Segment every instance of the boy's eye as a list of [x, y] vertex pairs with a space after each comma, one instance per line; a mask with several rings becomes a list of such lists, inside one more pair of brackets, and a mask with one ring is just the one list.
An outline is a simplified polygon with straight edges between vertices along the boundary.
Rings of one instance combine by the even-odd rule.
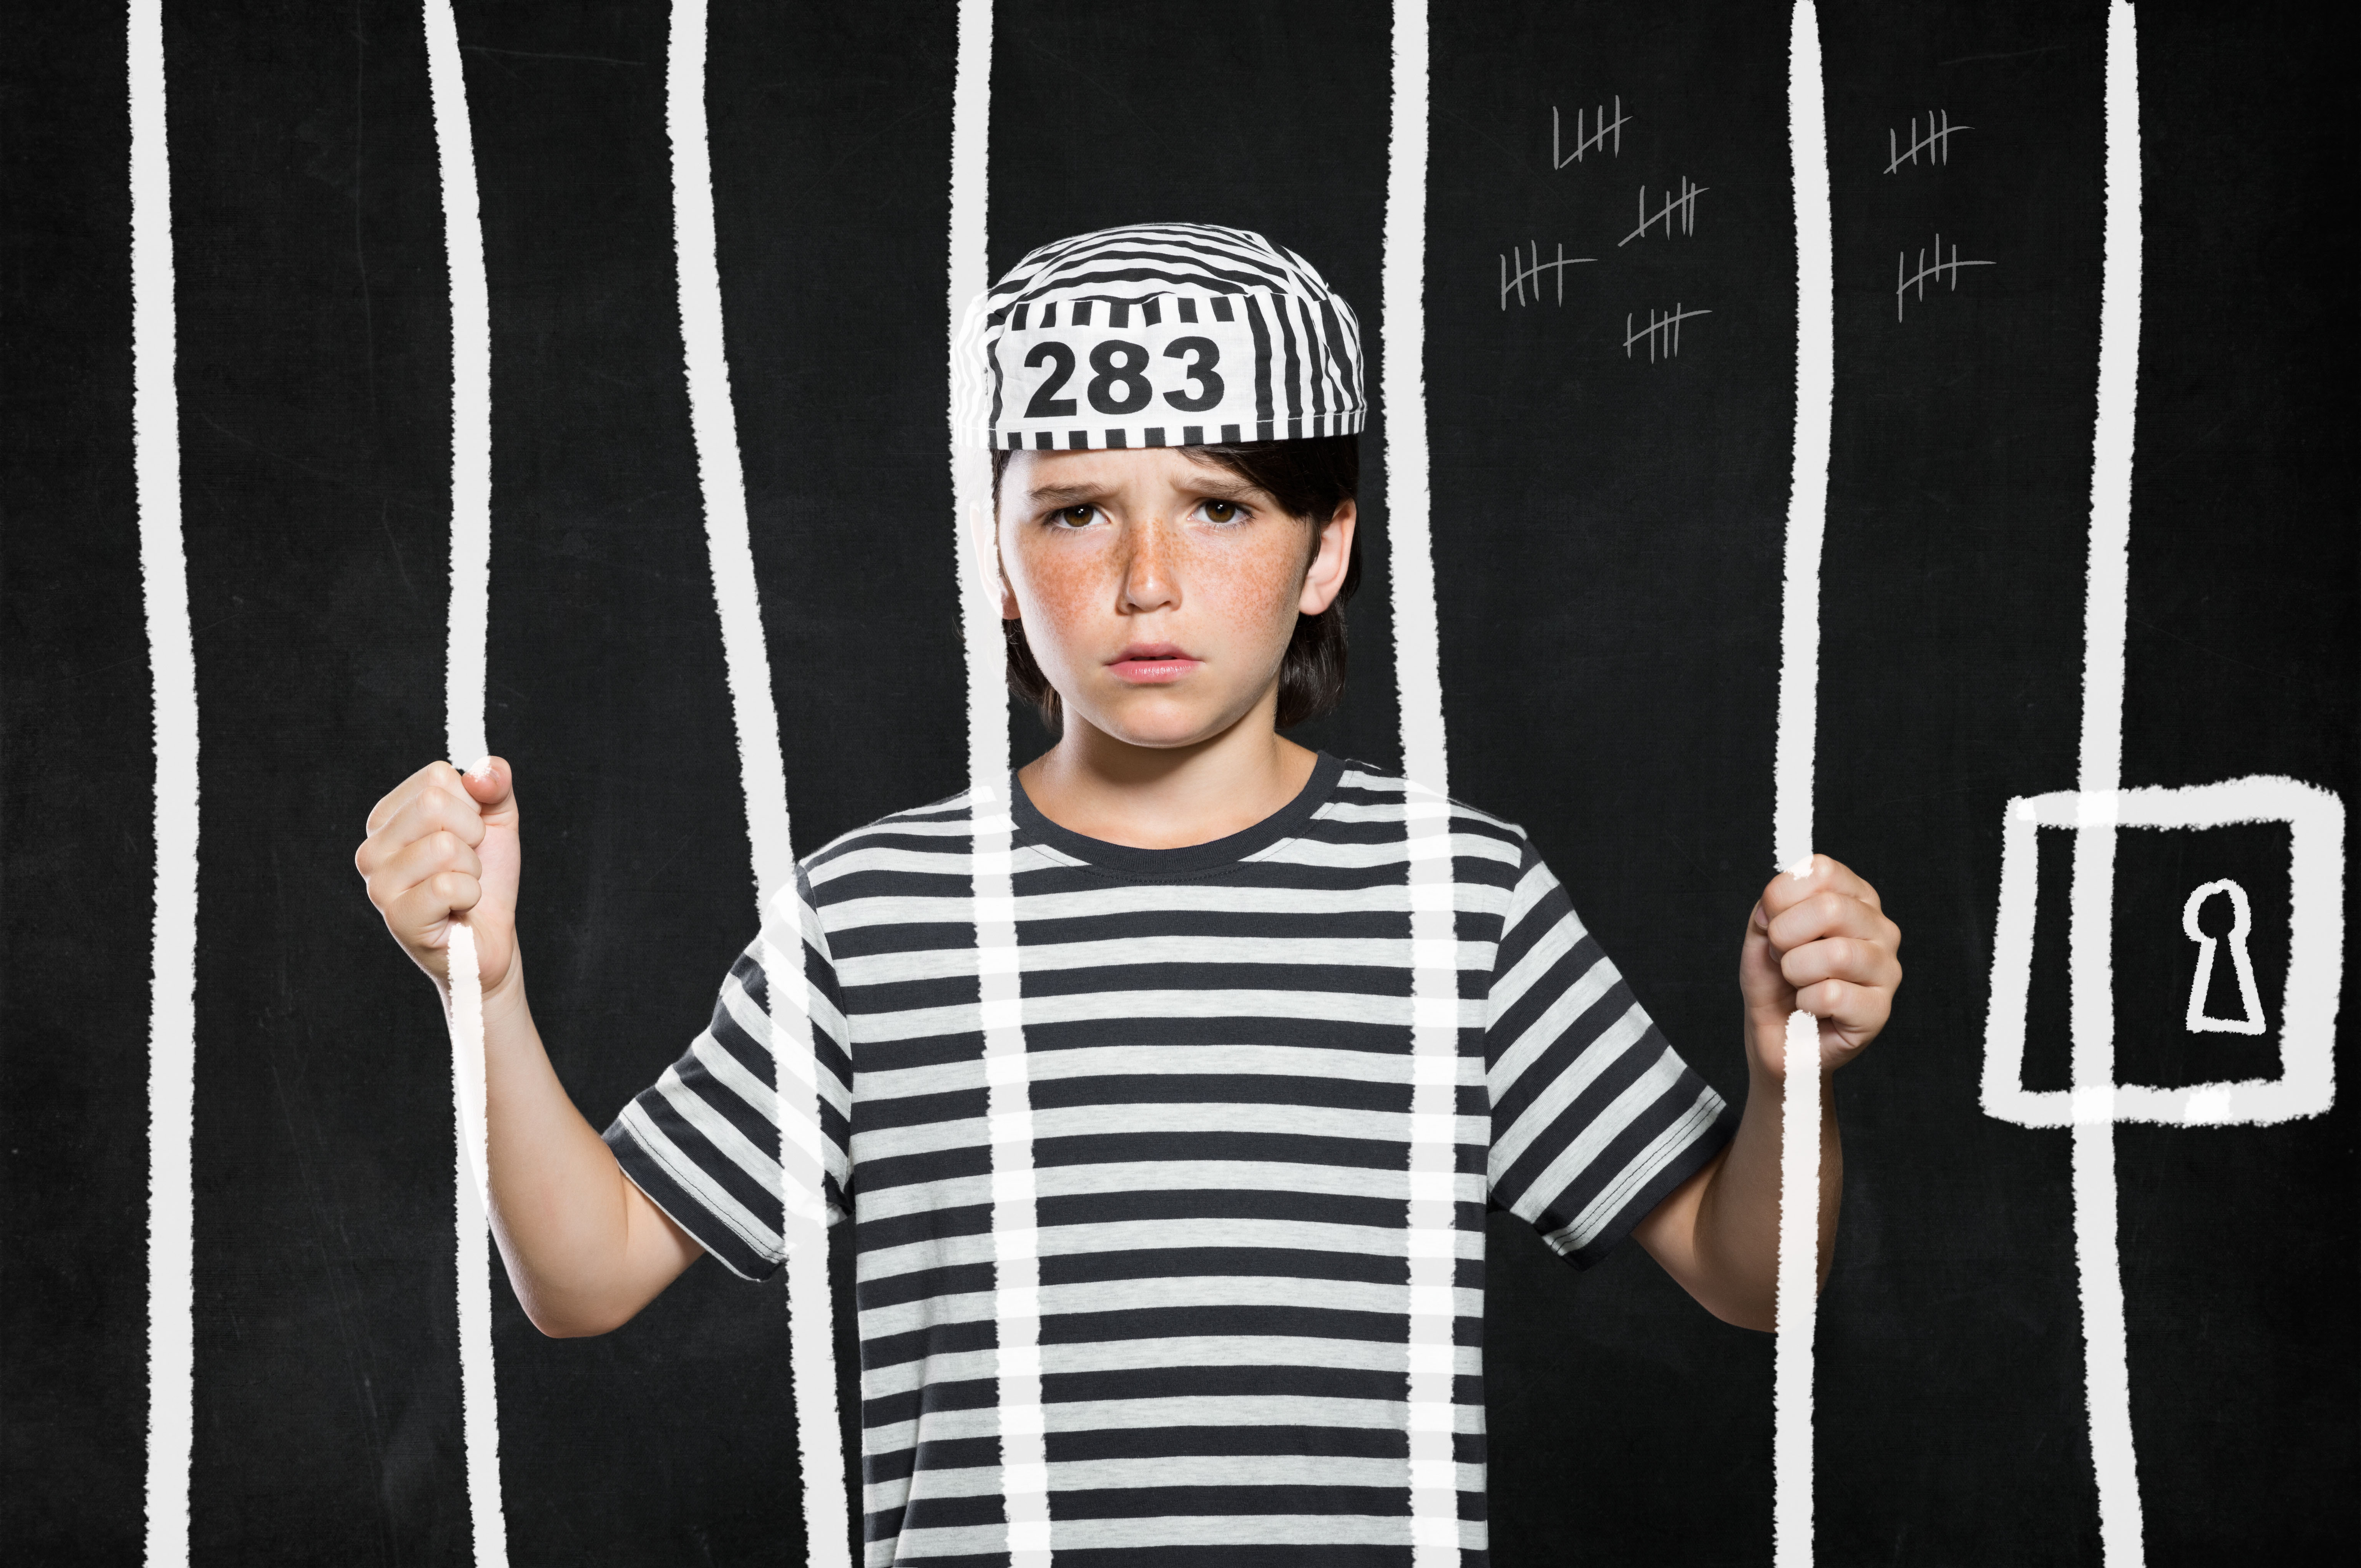
[[1202, 510], [1207, 521], [1218, 523], [1225, 523], [1237, 521], [1243, 510], [1235, 501], [1219, 499], [1209, 499], [1202, 504]]
[[1097, 513], [1094, 506], [1084, 504], [1061, 509], [1053, 515], [1053, 521], [1076, 528], [1088, 525]]

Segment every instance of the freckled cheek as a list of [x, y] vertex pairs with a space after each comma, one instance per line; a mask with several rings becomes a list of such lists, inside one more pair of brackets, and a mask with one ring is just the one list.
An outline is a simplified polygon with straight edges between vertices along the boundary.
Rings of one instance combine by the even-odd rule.
[[[1265, 641], [1283, 645], [1294, 623], [1301, 541], [1275, 530], [1265, 537], [1235, 544], [1172, 541], [1166, 545], [1166, 570], [1179, 580], [1181, 603], [1174, 630], [1209, 652], [1234, 652]], [[1115, 641], [1131, 630], [1117, 610], [1124, 588], [1122, 556], [1113, 549], [1049, 547], [1005, 554], [1038, 657], [1050, 653], [1044, 644], [1071, 645]], [[1077, 654], [1095, 662], [1102, 652], [1093, 646], [1076, 646]]]
[[1097, 552], [1075, 549], [1043, 550], [1023, 560], [1016, 576], [1019, 603], [1028, 625], [1059, 635], [1070, 635], [1087, 629], [1095, 620], [1111, 617], [1118, 588], [1113, 565]]
[[1027, 641], [1038, 663], [1053, 683], [1070, 686], [1081, 668], [1099, 663], [1106, 655], [1098, 646], [1108, 640], [1116, 592], [1115, 571], [1102, 552], [1072, 548], [1073, 541], [1058, 542], [1065, 548], [1045, 547], [1049, 542], [1003, 534], [1002, 556], [1016, 597]]
[[1196, 623], [1219, 625], [1235, 651], [1255, 643], [1274, 643], [1282, 647], [1293, 624], [1298, 588], [1296, 568], [1301, 565], [1299, 543], [1290, 535], [1283, 539], [1259, 539], [1245, 549], [1199, 551], [1188, 563], [1185, 597]]

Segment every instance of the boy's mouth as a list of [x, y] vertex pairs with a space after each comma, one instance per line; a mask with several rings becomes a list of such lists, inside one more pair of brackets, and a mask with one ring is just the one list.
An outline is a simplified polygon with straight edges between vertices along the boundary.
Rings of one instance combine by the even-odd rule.
[[1106, 665], [1118, 678], [1134, 685], [1170, 684], [1194, 671], [1202, 663], [1170, 642], [1145, 642], [1129, 644]]

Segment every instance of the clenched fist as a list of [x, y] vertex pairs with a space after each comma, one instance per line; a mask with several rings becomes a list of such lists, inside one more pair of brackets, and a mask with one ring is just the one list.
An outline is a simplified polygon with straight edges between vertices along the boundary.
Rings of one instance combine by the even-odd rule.
[[1782, 872], [1767, 886], [1751, 916], [1741, 952], [1741, 981], [1748, 1023], [1750, 1066], [1777, 1080], [1784, 1079], [1784, 1034], [1789, 1014], [1799, 1008], [1819, 1018], [1821, 1065], [1833, 1069], [1860, 1054], [1886, 1024], [1902, 972], [1898, 960], [1899, 927], [1884, 915], [1876, 890], [1844, 865], [1825, 855], [1814, 855], [1802, 875]]
[[517, 970], [514, 913], [520, 869], [519, 816], [511, 771], [502, 759], [489, 757], [467, 774], [443, 761], [428, 763], [379, 800], [368, 817], [367, 837], [355, 853], [355, 865], [366, 880], [368, 895], [401, 947], [448, 993], [448, 937], [454, 919], [464, 915], [474, 931], [486, 1000]]

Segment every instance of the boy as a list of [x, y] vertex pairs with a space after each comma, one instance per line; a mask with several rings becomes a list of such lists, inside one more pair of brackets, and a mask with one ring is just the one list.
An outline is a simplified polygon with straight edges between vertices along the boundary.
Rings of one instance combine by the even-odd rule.
[[[1631, 1234], [1711, 1312], [1743, 1326], [1772, 1327], [1784, 1021], [1799, 1006], [1822, 1018], [1820, 1071], [1850, 1059], [1883, 1028], [1898, 978], [1897, 933], [1869, 885], [1827, 856], [1766, 887], [1741, 944], [1750, 1094], [1736, 1116], [1660, 1036], [1518, 828], [1279, 735], [1337, 700], [1345, 671], [1343, 602], [1354, 587], [1361, 364], [1354, 316], [1302, 258], [1239, 230], [1163, 225], [1102, 231], [1035, 250], [971, 311], [960, 334], [957, 438], [991, 448], [1011, 684], [1063, 729], [1010, 789], [1015, 955], [980, 955], [979, 824], [965, 795], [878, 821], [808, 856], [727, 980], [708, 1031], [600, 1136], [571, 1107], [534, 1033], [514, 951], [518, 805], [507, 766], [428, 766], [379, 803], [356, 861], [395, 937], [438, 982], [450, 918], [475, 926], [484, 977], [493, 1226], [522, 1303], [547, 1334], [609, 1332], [707, 1250], [749, 1278], [780, 1263], [777, 1082], [818, 1077], [829, 1217], [856, 1220], [868, 1562], [1409, 1563], [1417, 1544], [1483, 1557], [1482, 1264], [1488, 1201], [1518, 1212], [1579, 1266]], [[1013, 959], [1027, 1144], [989, 1138], [985, 1109], [1010, 1081], [988, 1057], [987, 956]], [[1018, 1463], [995, 1356], [1016, 1310], [1038, 1351], [1038, 1463]], [[810, 1001], [810, 1046], [772, 1039], [765, 966], [798, 950]], [[1821, 1277], [1835, 1228], [1841, 1165], [1832, 1109], [1823, 1114]], [[1418, 1106], [1449, 1130], [1422, 1187]], [[1449, 941], [1412, 938], [1418, 911], [1447, 915]], [[1020, 1252], [1039, 1288], [1013, 1293], [1000, 1272]]]

